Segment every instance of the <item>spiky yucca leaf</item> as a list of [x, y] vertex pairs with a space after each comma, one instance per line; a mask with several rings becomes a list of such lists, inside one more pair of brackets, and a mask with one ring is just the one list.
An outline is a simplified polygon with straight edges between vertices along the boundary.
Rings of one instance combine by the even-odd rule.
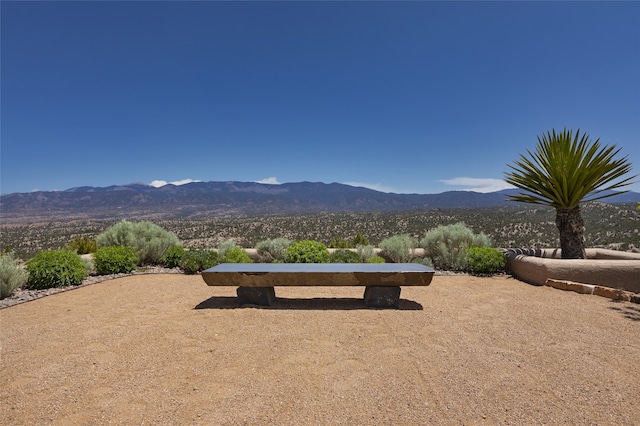
[[568, 209], [574, 208], [581, 202], [598, 200], [617, 194], [604, 192], [618, 189], [631, 184], [635, 176], [620, 179], [631, 171], [631, 164], [627, 161], [627, 157], [615, 158], [620, 151], [615, 145], [603, 146], [598, 139], [591, 143], [588, 135], [578, 130], [574, 137], [571, 130], [565, 129], [557, 134], [554, 130], [538, 138], [535, 153], [527, 150], [528, 156], [523, 155], [509, 167], [512, 171], [505, 174], [505, 181], [526, 192], [510, 196], [512, 201], [546, 205], [557, 208]]

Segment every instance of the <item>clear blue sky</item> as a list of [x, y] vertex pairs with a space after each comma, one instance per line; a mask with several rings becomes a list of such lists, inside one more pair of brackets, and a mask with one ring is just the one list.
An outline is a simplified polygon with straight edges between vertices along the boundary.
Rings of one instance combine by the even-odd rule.
[[535, 147], [536, 136], [554, 128], [579, 128], [605, 143], [618, 145], [640, 174], [640, 2], [55, 2], [1, 2], [1, 193], [145, 182], [194, 180], [349, 183], [392, 192], [438, 193], [443, 191], [500, 189], [504, 171], [520, 154]]

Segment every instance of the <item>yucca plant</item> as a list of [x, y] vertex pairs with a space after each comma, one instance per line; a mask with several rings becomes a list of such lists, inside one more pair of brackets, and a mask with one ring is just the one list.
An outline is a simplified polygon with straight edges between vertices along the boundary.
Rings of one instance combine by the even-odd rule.
[[631, 184], [635, 176], [622, 178], [631, 171], [631, 166], [626, 157], [616, 158], [620, 151], [615, 145], [602, 145], [599, 139], [592, 142], [587, 134], [577, 131], [574, 136], [572, 131], [565, 129], [558, 133], [554, 130], [538, 138], [535, 154], [527, 149], [528, 157], [521, 153], [520, 160], [508, 166], [512, 171], [505, 174], [505, 181], [524, 191], [509, 198], [513, 201], [550, 206], [556, 209], [556, 224], [559, 234], [563, 259], [581, 259], [586, 257], [584, 242], [584, 223], [580, 211], [580, 203], [602, 199], [626, 191], [610, 192]]

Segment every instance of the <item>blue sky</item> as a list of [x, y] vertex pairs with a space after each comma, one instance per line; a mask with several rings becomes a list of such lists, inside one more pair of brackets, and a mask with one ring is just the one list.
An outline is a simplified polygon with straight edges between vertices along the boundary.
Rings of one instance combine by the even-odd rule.
[[536, 136], [555, 128], [579, 128], [606, 144], [616, 144], [640, 172], [640, 2], [59, 2], [1, 2], [1, 193], [67, 189], [75, 186], [190, 181], [340, 182], [400, 193], [437, 193], [449, 190], [500, 190], [504, 171], [527, 149], [535, 149]]

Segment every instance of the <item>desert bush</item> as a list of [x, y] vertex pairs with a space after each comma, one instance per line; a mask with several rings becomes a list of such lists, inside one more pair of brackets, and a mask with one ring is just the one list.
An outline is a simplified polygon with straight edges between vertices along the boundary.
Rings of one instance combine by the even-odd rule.
[[93, 253], [97, 250], [97, 246], [96, 241], [89, 238], [85, 236], [81, 237], [78, 237], [69, 242], [67, 248], [75, 252], [80, 255], [86, 254]]
[[374, 257], [377, 256], [375, 249], [372, 245], [357, 245], [356, 247], [356, 251], [359, 256], [361, 260], [361, 261], [366, 263], [369, 259]]
[[361, 258], [357, 253], [350, 250], [344, 249], [339, 249], [330, 254], [328, 259], [328, 263], [361, 263]]
[[221, 263], [254, 263], [250, 257], [245, 250], [238, 246], [227, 249], [221, 259]]
[[368, 258], [366, 261], [366, 263], [385, 263], [385, 259], [383, 257], [379, 256], [375, 256]]
[[443, 270], [464, 271], [467, 267], [467, 261], [466, 252], [469, 247], [476, 246], [480, 247], [491, 246], [491, 241], [484, 233], [476, 234], [462, 222], [451, 225], [441, 226], [427, 232], [425, 236], [420, 242], [420, 246], [425, 249], [425, 255], [431, 259], [435, 268]]
[[229, 250], [234, 249], [232, 248], [238, 247], [235, 241], [230, 239], [221, 242], [218, 244], [217, 251], [218, 256], [220, 259], [224, 257], [225, 253]]
[[426, 232], [425, 236], [420, 242], [420, 246], [425, 249], [425, 255], [431, 259], [435, 268], [443, 270], [464, 271], [467, 267], [467, 263], [466, 252], [469, 247], [476, 246], [481, 247], [490, 246], [491, 242], [487, 236], [482, 233], [476, 234], [462, 222], [444, 226], [439, 226], [432, 230]]
[[433, 268], [433, 263], [430, 258], [426, 257], [422, 258], [419, 257], [412, 260], [412, 263], [416, 263]]
[[85, 274], [88, 275], [95, 273], [95, 263], [92, 258], [84, 257], [81, 256], [81, 260], [85, 269]]
[[398, 235], [387, 238], [381, 241], [379, 245], [385, 255], [386, 255], [396, 263], [404, 263], [408, 262], [412, 259], [414, 250], [416, 246], [416, 240], [407, 234]]
[[86, 271], [83, 263], [79, 256], [74, 252], [66, 249], [41, 251], [26, 263], [26, 267], [29, 276], [26, 285], [27, 288], [34, 289], [42, 289], [75, 285], [81, 284], [86, 275]]
[[161, 264], [162, 257], [169, 248], [180, 244], [176, 235], [155, 224], [147, 221], [137, 222], [136, 223], [123, 220], [102, 233], [96, 238], [97, 246], [102, 247], [114, 246], [133, 247], [138, 253], [138, 257], [137, 264], [141, 266], [149, 264]]
[[11, 251], [0, 255], [0, 299], [3, 299], [11, 295], [14, 290], [23, 286], [26, 284], [28, 277], [28, 273], [25, 268], [23, 263], [20, 259], [16, 259]]
[[489, 275], [504, 271], [506, 264], [506, 256], [500, 250], [489, 247], [469, 247], [466, 252], [467, 264], [467, 269], [471, 274], [485, 275]]
[[205, 249], [189, 249], [184, 252], [181, 260], [180, 267], [188, 274], [195, 274], [215, 266], [218, 264], [218, 254], [216, 251]]
[[94, 261], [97, 275], [105, 275], [123, 273], [128, 273], [136, 269], [138, 258], [138, 254], [133, 247], [116, 246], [100, 247], [94, 255]]
[[290, 263], [326, 263], [329, 257], [329, 253], [325, 245], [320, 242], [311, 240], [302, 240], [292, 243], [287, 249], [285, 258], [285, 262]]
[[164, 267], [171, 268], [179, 267], [183, 256], [185, 252], [185, 250], [183, 246], [178, 245], [168, 248], [161, 260], [161, 263]]
[[269, 239], [258, 242], [255, 247], [257, 253], [262, 261], [266, 262], [281, 261], [285, 261], [286, 252], [287, 248], [291, 245], [292, 241], [285, 238], [277, 238], [273, 239]]

